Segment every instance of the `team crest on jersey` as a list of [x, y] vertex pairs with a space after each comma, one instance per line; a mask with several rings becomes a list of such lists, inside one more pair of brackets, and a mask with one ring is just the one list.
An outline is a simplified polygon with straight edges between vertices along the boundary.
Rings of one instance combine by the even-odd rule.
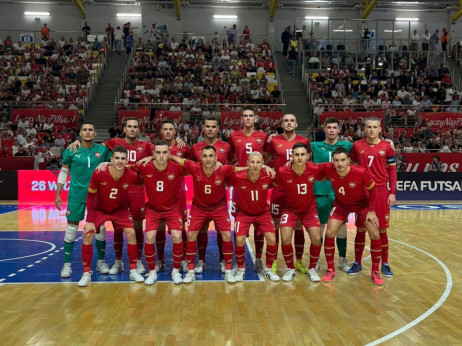
[[148, 178], [150, 178], [154, 175], [150, 174], [147, 174], [146, 177]]
[[181, 157], [183, 155], [181, 154], [183, 153], [179, 152], [178, 151], [177, 156]]
[[217, 179], [215, 182], [216, 185], [219, 185], [223, 182], [219, 179]]
[[364, 148], [363, 150], [360, 151], [360, 154], [366, 153], [365, 152]]
[[128, 217], [130, 222], [133, 222], [133, 218], [130, 214]]
[[308, 176], [308, 180], [311, 184], [314, 180], [314, 177], [310, 176], [309, 178]]
[[107, 182], [102, 182], [101, 185], [105, 186], [106, 184], [107, 186]]
[[356, 187], [356, 183], [354, 182], [350, 182], [349, 185], [350, 188], [355, 188]]
[[262, 139], [258, 138], [257, 137], [256, 141], [259, 145], [260, 144], [262, 143]]
[[137, 150], [140, 152], [142, 152], [143, 148], [142, 147], [138, 147]]
[[183, 221], [180, 217], [178, 220], [181, 224]]
[[267, 190], [268, 188], [268, 184], [263, 184], [262, 187], [263, 190]]
[[385, 155], [385, 151], [381, 150], [380, 149], [379, 154], [380, 156], [384, 156]]
[[98, 152], [95, 152], [95, 156], [96, 158], [100, 158], [101, 156], [102, 155]]
[[220, 148], [219, 150], [221, 153], [225, 153], [225, 149], [224, 148]]
[[319, 216], [320, 215], [316, 214], [313, 216], [317, 219], [319, 219]]
[[173, 180], [175, 176], [173, 174], [169, 174], [171, 175], [168, 175], [168, 179], [171, 180]]
[[123, 189], [127, 189], [129, 186], [129, 184], [124, 184], [123, 187]]
[[230, 224], [231, 222], [230, 218], [227, 218], [227, 223]]

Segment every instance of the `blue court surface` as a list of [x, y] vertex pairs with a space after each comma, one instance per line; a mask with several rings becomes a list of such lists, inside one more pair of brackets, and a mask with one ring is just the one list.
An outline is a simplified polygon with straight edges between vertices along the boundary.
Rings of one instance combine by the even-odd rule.
[[3, 214], [15, 211], [19, 210], [17, 205], [0, 205], [0, 215]]
[[399, 205], [395, 205], [390, 209], [395, 210], [461, 210], [462, 208], [462, 204], [397, 204]]
[[[77, 282], [81, 277], [83, 270], [81, 262], [81, 232], [78, 234], [72, 256], [72, 277], [64, 280], [60, 276], [60, 272], [63, 262], [63, 244], [64, 232], [60, 231], [27, 231], [25, 232], [0, 232], [0, 284], [11, 283], [60, 283]], [[223, 281], [224, 275], [219, 272], [219, 258], [215, 232], [210, 230], [206, 259], [207, 267], [203, 274], [196, 274], [196, 281]], [[114, 283], [119, 282], [129, 282], [129, 268], [125, 242], [123, 257], [125, 271], [116, 275], [102, 275], [95, 271], [97, 258], [95, 247], [92, 266], [93, 271], [92, 282]], [[168, 235], [165, 251], [166, 271], [158, 273], [158, 281], [164, 281], [171, 282], [172, 256], [172, 244], [171, 239]], [[245, 262], [246, 262], [246, 281], [262, 281], [253, 270], [253, 261], [247, 246]], [[107, 232], [106, 260], [109, 265], [113, 265], [115, 258], [113, 247], [113, 232]]]

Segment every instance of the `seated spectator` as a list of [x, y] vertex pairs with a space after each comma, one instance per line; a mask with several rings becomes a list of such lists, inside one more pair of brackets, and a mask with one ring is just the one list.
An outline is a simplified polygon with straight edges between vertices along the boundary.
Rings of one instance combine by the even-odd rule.
[[432, 162], [431, 167], [429, 170], [429, 172], [440, 172], [442, 171], [442, 167], [440, 159], [440, 157], [434, 154]]
[[0, 157], [5, 158], [11, 157], [10, 156], [10, 152], [7, 147], [8, 146], [2, 146], [1, 150]]
[[57, 138], [55, 140], [55, 146], [63, 148], [66, 147], [66, 141], [63, 137], [61, 133], [58, 133]]
[[28, 151], [26, 151], [23, 145], [19, 145], [19, 146], [16, 153], [15, 152], [14, 157], [18, 157], [29, 156]]
[[432, 138], [430, 142], [427, 146], [427, 150], [430, 152], [436, 152], [440, 150], [440, 146], [436, 138]]
[[460, 153], [462, 152], [462, 145], [460, 140], [456, 139], [455, 138], [454, 143], [451, 147], [451, 152]]

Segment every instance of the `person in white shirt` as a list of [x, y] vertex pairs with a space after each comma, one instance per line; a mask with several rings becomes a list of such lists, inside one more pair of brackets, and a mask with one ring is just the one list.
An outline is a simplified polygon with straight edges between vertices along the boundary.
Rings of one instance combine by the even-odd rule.
[[415, 29], [411, 35], [411, 40], [410, 51], [415, 52], [419, 51], [418, 50], [418, 44], [419, 36], [416, 29]]
[[37, 135], [37, 130], [33, 127], [33, 123], [31, 121], [28, 125], [27, 130], [26, 128], [27, 135], [32, 135], [30, 134]]
[[397, 95], [400, 100], [404, 99], [408, 93], [405, 89], [405, 86], [401, 86], [400, 90], [398, 90]]
[[28, 128], [28, 126], [29, 122], [26, 120], [25, 116], [22, 116], [19, 121], [17, 127], [19, 128], [17, 129], [22, 129], [24, 130]]
[[363, 104], [364, 108], [368, 109], [372, 107], [373, 105], [372, 101], [369, 95], [365, 97], [367, 98], [363, 101]]
[[172, 50], [176, 50], [178, 48], [179, 44], [175, 39], [175, 37], [172, 37], [170, 45]]
[[451, 87], [446, 89], [446, 91], [445, 102], [449, 103], [452, 102], [455, 91], [455, 87], [453, 84]]
[[22, 131], [17, 137], [17, 139], [20, 145], [26, 145], [24, 144], [28, 141], [26, 140], [27, 134], [26, 130], [22, 130]]
[[429, 50], [431, 35], [430, 36], [429, 32], [427, 28], [422, 36], [422, 51], [427, 51]]

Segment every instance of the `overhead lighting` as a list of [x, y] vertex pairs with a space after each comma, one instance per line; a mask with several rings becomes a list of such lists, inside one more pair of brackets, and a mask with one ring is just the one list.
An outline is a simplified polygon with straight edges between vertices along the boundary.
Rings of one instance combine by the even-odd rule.
[[141, 17], [141, 14], [139, 13], [116, 13], [117, 17]]
[[398, 17], [394, 19], [397, 21], [419, 21], [419, 18], [410, 18]]
[[212, 18], [217, 19], [238, 19], [238, 15], [218, 15], [216, 14], [212, 16], [214, 17]]
[[50, 12], [35, 12], [27, 11], [23, 13], [25, 14], [23, 15], [30, 16], [50, 16]]
[[390, 33], [395, 32], [395, 33], [404, 31], [402, 30], [389, 30], [385, 29], [384, 32]]
[[305, 16], [305, 19], [312, 20], [328, 20], [329, 18], [330, 17], [322, 16]]
[[353, 30], [351, 29], [344, 29], [346, 30], [340, 29], [333, 29], [333, 32], [353, 32]]

